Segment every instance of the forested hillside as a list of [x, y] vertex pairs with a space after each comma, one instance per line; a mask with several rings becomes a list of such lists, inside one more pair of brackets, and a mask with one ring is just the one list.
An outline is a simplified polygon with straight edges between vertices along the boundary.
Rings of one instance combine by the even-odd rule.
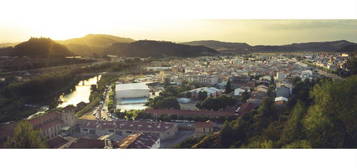
[[215, 50], [207, 47], [201, 46], [194, 46], [178, 44], [170, 42], [160, 41], [143, 40], [130, 43], [116, 43], [106, 50], [107, 53], [125, 57], [165, 57], [169, 56], [184, 57], [201, 56], [206, 55], [213, 55], [219, 53]]
[[201, 138], [191, 139], [179, 145], [180, 148], [282, 148], [357, 148], [357, 142], [357, 76], [352, 76], [344, 80], [332, 81], [327, 79], [313, 82], [305, 81], [300, 81], [295, 83], [294, 96], [286, 107], [279, 106], [274, 104], [271, 98], [264, 100], [258, 109], [244, 115], [231, 122], [226, 122], [222, 131]]

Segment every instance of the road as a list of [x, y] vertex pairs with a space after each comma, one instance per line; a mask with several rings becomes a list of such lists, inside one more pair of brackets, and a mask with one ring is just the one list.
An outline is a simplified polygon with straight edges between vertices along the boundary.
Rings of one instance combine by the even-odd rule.
[[112, 119], [108, 114], [109, 112], [108, 107], [109, 97], [109, 93], [110, 93], [112, 88], [110, 87], [109, 86], [107, 90], [106, 88], [104, 95], [105, 93], [105, 99], [102, 106], [101, 110], [100, 110], [102, 118], [103, 118], [108, 121], [111, 121]]

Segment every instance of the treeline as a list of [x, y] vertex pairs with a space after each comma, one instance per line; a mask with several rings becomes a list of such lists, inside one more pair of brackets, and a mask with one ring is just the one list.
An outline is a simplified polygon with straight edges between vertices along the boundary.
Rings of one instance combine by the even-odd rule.
[[225, 123], [223, 129], [219, 132], [200, 138], [191, 139], [178, 146], [184, 148], [356, 148], [357, 146], [357, 109], [357, 76], [352, 76], [344, 80], [334, 81], [325, 79], [320, 81], [311, 82], [296, 81], [296, 86], [294, 90], [294, 96], [287, 106], [283, 106], [275, 105], [272, 98], [265, 99], [257, 109], [240, 117], [233, 121]]
[[[128, 67], [134, 64], [134, 60], [122, 63], [117, 63], [111, 62], [83, 67], [65, 68], [57, 69], [56, 71], [46, 72], [39, 76], [35, 77], [28, 81], [19, 81], [21, 82], [14, 81], [5, 86], [0, 89], [0, 122], [4, 122], [8, 121], [21, 119], [35, 112], [37, 108], [28, 108], [24, 105], [28, 104], [45, 105], [50, 105], [52, 108], [57, 106], [58, 102], [58, 98], [62, 93], [70, 91], [79, 81], [92, 76], [96, 75], [96, 73], [106, 71], [124, 70], [129, 69]], [[100, 80], [99, 84], [102, 82]]]

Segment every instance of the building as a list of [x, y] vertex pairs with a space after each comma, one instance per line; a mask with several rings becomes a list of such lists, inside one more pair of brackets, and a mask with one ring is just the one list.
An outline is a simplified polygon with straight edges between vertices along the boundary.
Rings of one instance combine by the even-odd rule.
[[278, 81], [283, 80], [288, 76], [284, 73], [282, 72], [277, 72], [275, 78], [275, 80], [280, 80]]
[[241, 116], [249, 112], [258, 107], [258, 104], [253, 104], [255, 103], [246, 102], [248, 103], [245, 103], [241, 105], [237, 108], [235, 112], [240, 116]]
[[214, 87], [200, 87], [202, 88], [198, 88], [188, 91], [192, 93], [192, 97], [194, 98], [198, 98], [200, 92], [205, 92], [207, 93], [207, 97], [216, 97], [222, 94], [225, 91], [222, 89], [218, 89]]
[[305, 70], [301, 72], [300, 78], [304, 81], [306, 79], [312, 80], [313, 78], [313, 72], [310, 70]]
[[181, 77], [183, 81], [194, 82], [202, 84], [210, 85], [214, 85], [218, 83], [218, 77], [214, 75], [188, 75]]
[[195, 137], [199, 137], [210, 134], [214, 132], [215, 123], [212, 123], [214, 122], [207, 120], [209, 121], [203, 122], [196, 122], [194, 125], [194, 135]]
[[[71, 131], [74, 126], [75, 126], [76, 122], [76, 118], [74, 114], [75, 110], [70, 106], [68, 108], [52, 111], [39, 115], [35, 116], [32, 118], [27, 120], [32, 126], [34, 129], [39, 130], [40, 134], [43, 138], [50, 139], [54, 138], [68, 131]], [[5, 124], [0, 126], [0, 143], [4, 141], [9, 137], [12, 136], [12, 135], [17, 123], [15, 122], [11, 122], [13, 123]]]
[[118, 148], [125, 149], [156, 149], [160, 148], [160, 136], [159, 134], [145, 133], [135, 133], [128, 136], [121, 140], [118, 144]]
[[64, 122], [62, 121], [61, 114], [58, 112], [49, 112], [39, 116], [38, 116], [29, 120], [28, 120], [33, 127], [35, 129], [39, 130], [42, 137], [44, 137], [50, 139], [55, 137], [61, 133], [61, 130], [64, 125]]
[[275, 104], [284, 104], [288, 102], [288, 98], [284, 97], [276, 97], [275, 100]]
[[172, 67], [146, 67], [146, 70], [149, 71], [171, 71]]
[[154, 116], [167, 115], [172, 115], [188, 117], [232, 117], [236, 116], [234, 110], [227, 110], [225, 109], [221, 111], [205, 110], [186, 110], [168, 109], [147, 109], [143, 112], [148, 113]]
[[124, 120], [110, 121], [83, 120], [78, 120], [78, 126], [82, 135], [92, 135], [101, 136], [114, 133], [115, 135], [122, 136], [127, 136], [134, 133], [155, 133], [160, 135], [160, 139], [164, 139], [169, 138], [175, 135], [177, 131], [177, 126], [175, 123], [163, 122], [140, 121], [128, 121]]
[[124, 84], [117, 84], [115, 90], [116, 93], [115, 94], [117, 100], [121, 99], [130, 98], [141, 98], [143, 97], [148, 98], [150, 89], [149, 88], [145, 83], [128, 83]]
[[276, 97], [283, 97], [287, 98], [289, 97], [291, 92], [290, 88], [289, 88], [284, 85], [281, 86], [276, 88]]
[[231, 83], [231, 88], [233, 89], [247, 87], [254, 87], [255, 85], [254, 81], [250, 81], [250, 77], [245, 75], [241, 75], [243, 76], [236, 76], [232, 77], [229, 79]]
[[104, 140], [93, 139], [83, 138], [79, 138], [72, 142], [71, 143], [68, 147], [68, 148], [79, 149], [86, 149], [90, 148], [99, 149], [104, 149], [106, 146], [106, 141]]

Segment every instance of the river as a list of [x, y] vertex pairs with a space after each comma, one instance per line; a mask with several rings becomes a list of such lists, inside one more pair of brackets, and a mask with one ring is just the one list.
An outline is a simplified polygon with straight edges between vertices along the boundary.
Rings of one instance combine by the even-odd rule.
[[69, 105], [74, 105], [74, 106], [81, 102], [89, 103], [89, 99], [91, 90], [91, 85], [96, 85], [97, 83], [97, 81], [99, 81], [101, 77], [101, 75], [99, 75], [94, 77], [93, 77], [86, 80], [83, 80], [79, 82], [78, 83], [75, 87], [75, 88], [71, 93], [67, 94], [61, 95], [59, 99], [62, 102], [56, 107], [65, 107]]

